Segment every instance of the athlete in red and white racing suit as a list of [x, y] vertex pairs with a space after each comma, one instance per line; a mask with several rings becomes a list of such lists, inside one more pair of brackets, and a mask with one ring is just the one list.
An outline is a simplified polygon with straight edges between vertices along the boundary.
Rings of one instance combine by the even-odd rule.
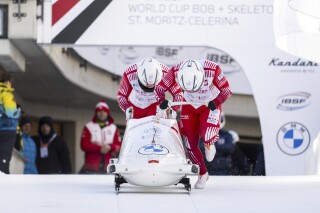
[[[194, 104], [190, 105], [183, 105], [181, 110], [180, 123], [181, 132], [190, 158], [192, 162], [200, 166], [200, 174], [197, 183], [195, 184], [195, 188], [204, 188], [208, 177], [207, 171], [202, 154], [198, 146], [200, 136], [205, 145], [205, 152], [206, 158], [209, 162], [213, 160], [216, 151], [214, 144], [219, 139], [219, 134], [221, 110], [221, 105], [231, 96], [232, 92], [230, 91], [229, 84], [218, 64], [208, 60], [187, 60], [174, 66], [169, 70], [167, 75], [160, 81], [155, 90], [157, 100], [160, 102], [160, 108], [164, 109], [168, 107], [168, 102], [165, 98], [165, 92], [170, 88], [179, 86], [183, 91], [184, 100], [188, 102], [193, 102]], [[206, 103], [207, 106], [195, 104], [196, 103]]]
[[[126, 114], [126, 118], [129, 119], [129, 110], [132, 110], [133, 114], [133, 118], [141, 118], [152, 115], [156, 114], [158, 103], [155, 97], [154, 89], [156, 84], [158, 84], [162, 78], [167, 72], [169, 68], [166, 65], [162, 64], [153, 58], [146, 58], [139, 62], [134, 64], [128, 67], [124, 73], [119, 87], [117, 98], [120, 107]], [[179, 101], [183, 100], [181, 89], [177, 85], [168, 89], [172, 96], [174, 101]], [[177, 106], [173, 108], [175, 112], [180, 108]]]

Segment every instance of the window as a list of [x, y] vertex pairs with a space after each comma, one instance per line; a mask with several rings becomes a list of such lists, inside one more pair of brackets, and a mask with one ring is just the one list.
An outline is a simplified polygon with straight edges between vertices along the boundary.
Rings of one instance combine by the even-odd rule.
[[8, 6], [6, 5], [0, 5], [0, 38], [7, 38], [8, 30]]

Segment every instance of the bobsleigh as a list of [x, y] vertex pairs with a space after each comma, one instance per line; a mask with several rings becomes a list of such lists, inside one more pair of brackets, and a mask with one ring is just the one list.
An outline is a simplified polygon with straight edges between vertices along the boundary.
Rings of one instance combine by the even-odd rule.
[[195, 175], [199, 174], [199, 166], [191, 163], [187, 156], [180, 134], [176, 119], [169, 116], [162, 116], [157, 113], [157, 115], [138, 119], [130, 119], [128, 120], [119, 156], [117, 159], [111, 159], [107, 168], [107, 172], [115, 175], [115, 192], [119, 192], [121, 184], [126, 183], [138, 186], [151, 187], [159, 187], [172, 185], [183, 184], [185, 189], [190, 193], [191, 189], [190, 179], [186, 175]]

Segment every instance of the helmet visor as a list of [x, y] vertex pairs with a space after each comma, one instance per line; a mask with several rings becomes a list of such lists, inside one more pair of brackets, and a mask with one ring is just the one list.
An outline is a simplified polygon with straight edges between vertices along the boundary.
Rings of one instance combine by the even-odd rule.
[[145, 86], [143, 85], [139, 79], [138, 78], [138, 82], [141, 88], [144, 92], [154, 92], [155, 86], [154, 84], [150, 85], [152, 84], [149, 84]]

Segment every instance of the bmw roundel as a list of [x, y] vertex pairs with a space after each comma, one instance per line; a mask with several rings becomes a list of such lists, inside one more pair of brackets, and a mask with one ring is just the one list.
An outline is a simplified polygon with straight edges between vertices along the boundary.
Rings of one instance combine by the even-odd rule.
[[139, 154], [145, 155], [149, 155], [153, 154], [158, 155], [165, 155], [169, 153], [169, 150], [165, 147], [161, 145], [157, 144], [147, 144], [149, 145], [145, 145], [138, 150]]
[[303, 153], [309, 147], [310, 141], [310, 134], [307, 128], [303, 125], [299, 123], [295, 122], [291, 122], [282, 126], [279, 130], [277, 136], [277, 143], [281, 151], [288, 155], [299, 155]]

